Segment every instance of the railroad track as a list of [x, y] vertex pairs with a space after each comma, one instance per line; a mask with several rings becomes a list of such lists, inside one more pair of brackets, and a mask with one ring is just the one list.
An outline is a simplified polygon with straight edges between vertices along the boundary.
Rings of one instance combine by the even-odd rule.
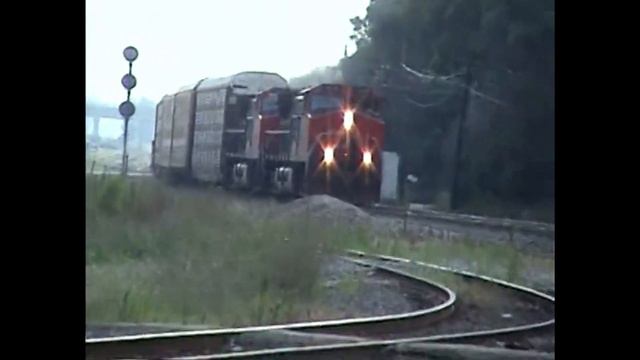
[[510, 232], [517, 232], [545, 237], [554, 238], [555, 234], [555, 226], [551, 224], [530, 221], [507, 219], [485, 217], [465, 214], [457, 214], [431, 210], [419, 210], [400, 207], [381, 205], [371, 206], [362, 208], [371, 213], [382, 215], [397, 217], [407, 217], [413, 219], [417, 219], [432, 220], [460, 225], [473, 226], [499, 231]]
[[[451, 340], [476, 343], [484, 343], [485, 338], [494, 341], [498, 339], [516, 339], [540, 331], [553, 330], [555, 325], [554, 312], [555, 297], [546, 293], [498, 279], [478, 274], [468, 271], [454, 269], [449, 267], [385, 255], [374, 255], [352, 250], [348, 253], [357, 257], [369, 259], [375, 263], [387, 264], [393, 268], [407, 269], [412, 267], [419, 273], [423, 270], [430, 270], [454, 275], [468, 281], [484, 284], [490, 287], [492, 292], [499, 297], [510, 297], [509, 303], [520, 301], [533, 306], [530, 310], [546, 314], [548, 318], [539, 321], [536, 316], [536, 321], [524, 321], [527, 323], [511, 322], [509, 326], [488, 329], [481, 326], [473, 331], [461, 331], [454, 334], [441, 335], [441, 333], [426, 336], [423, 341], [443, 340], [447, 341]], [[487, 310], [498, 310], [504, 314], [504, 308], [487, 308]], [[463, 301], [457, 301], [457, 306], [462, 309]], [[524, 313], [520, 313], [524, 319], [532, 318]], [[434, 333], [433, 329], [425, 330]], [[515, 307], [510, 310], [518, 311]], [[479, 288], [473, 288], [474, 292]]]
[[[553, 315], [554, 297], [531, 289], [477, 274], [410, 260], [380, 255], [372, 255], [350, 250], [347, 255], [350, 260], [362, 266], [366, 266], [391, 276], [399, 277], [415, 288], [424, 291], [435, 291], [441, 293], [443, 301], [434, 306], [407, 313], [373, 317], [230, 329], [161, 333], [86, 340], [86, 357], [90, 359], [137, 358], [216, 359], [247, 358], [368, 358], [386, 355], [390, 352], [414, 351], [417, 343], [450, 342], [486, 345], [500, 341], [504, 342], [554, 330], [555, 321]], [[415, 269], [429, 269], [453, 275], [469, 281], [478, 282], [509, 292], [530, 302], [552, 310], [548, 319], [487, 329], [480, 329], [473, 326], [452, 331], [446, 329], [456, 329], [456, 321], [460, 322], [461, 311], [456, 311], [457, 307], [464, 308], [453, 290], [416, 274]], [[303, 340], [301, 345], [293, 346], [277, 341], [273, 344], [244, 345], [241, 349], [234, 345], [246, 338], [253, 339], [261, 337], [310, 337], [311, 341]]]
[[217, 353], [231, 351], [236, 339], [251, 334], [282, 330], [291, 330], [312, 333], [327, 333], [354, 336], [388, 333], [392, 329], [396, 331], [417, 326], [424, 326], [442, 319], [453, 311], [456, 295], [449, 289], [435, 282], [383, 265], [374, 265], [362, 259], [344, 258], [359, 265], [372, 268], [389, 276], [399, 277], [404, 280], [406, 286], [413, 286], [420, 291], [439, 292], [443, 301], [436, 305], [415, 311], [399, 314], [337, 320], [320, 321], [280, 325], [198, 331], [173, 332], [145, 335], [138, 335], [96, 339], [87, 339], [86, 344], [86, 358], [101, 359], [135, 357], [168, 357], [189, 354]]

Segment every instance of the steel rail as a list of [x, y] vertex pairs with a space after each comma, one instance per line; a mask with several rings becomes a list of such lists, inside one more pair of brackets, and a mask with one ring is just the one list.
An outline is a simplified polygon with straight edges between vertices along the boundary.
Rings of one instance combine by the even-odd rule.
[[262, 332], [272, 330], [292, 330], [349, 335], [369, 335], [389, 332], [390, 328], [395, 329], [411, 329], [441, 320], [453, 312], [456, 299], [456, 294], [448, 288], [436, 282], [403, 271], [378, 264], [374, 264], [362, 260], [345, 257], [346, 260], [398, 277], [422, 287], [428, 287], [444, 294], [445, 301], [433, 307], [397, 314], [347, 319], [305, 322], [287, 324], [210, 330], [196, 330], [89, 339], [85, 339], [85, 350], [86, 358], [94, 359], [130, 358], [141, 357], [163, 357], [178, 356], [185, 353], [198, 354], [220, 352], [233, 338], [242, 334]]
[[[472, 339], [476, 340], [504, 336], [520, 335], [545, 329], [551, 329], [555, 323], [555, 318], [548, 320], [531, 324], [494, 329], [418, 337], [414, 337], [386, 340], [371, 340], [367, 339], [357, 342], [297, 347], [291, 347], [220, 354], [179, 357], [174, 360], [202, 360], [251, 358], [256, 359], [282, 357], [289, 359], [302, 358], [306, 359], [317, 358], [325, 358], [339, 356], [344, 359], [378, 355], [385, 351], [393, 351], [400, 345], [431, 342], [461, 342]], [[459, 275], [466, 277], [483, 281], [528, 294], [555, 304], [555, 297], [536, 290], [499, 279], [471, 272], [433, 264], [390, 256], [367, 254], [361, 251], [349, 250], [348, 253], [353, 256], [397, 263], [413, 264]]]
[[551, 237], [555, 237], [555, 225], [546, 223], [530, 221], [487, 217], [465, 214], [449, 213], [432, 210], [420, 210], [397, 207], [377, 205], [379, 206], [373, 206], [363, 207], [363, 210], [376, 214], [397, 217], [407, 217], [419, 220], [432, 220], [445, 222], [455, 224], [461, 226], [472, 226], [493, 229], [499, 231], [511, 231], [531, 234], [540, 236]]

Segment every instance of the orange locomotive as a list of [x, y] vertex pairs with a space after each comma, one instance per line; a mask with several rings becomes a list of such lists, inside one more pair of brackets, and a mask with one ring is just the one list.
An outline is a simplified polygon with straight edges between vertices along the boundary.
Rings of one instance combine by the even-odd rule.
[[[153, 169], [157, 175], [184, 178], [216, 183], [229, 188], [271, 192], [276, 194], [297, 196], [323, 193], [361, 204], [378, 202], [380, 194], [384, 124], [380, 115], [381, 98], [374, 94], [370, 88], [336, 84], [325, 84], [302, 90], [292, 90], [275, 73], [241, 73], [230, 78], [219, 90], [217, 111], [199, 115], [198, 109], [207, 108], [198, 103], [206, 100], [200, 88], [207, 80], [202, 81], [192, 87], [191, 119], [187, 119], [190, 111], [174, 112], [187, 114], [184, 120], [171, 118], [168, 114], [170, 97], [165, 97], [158, 107], [154, 144]], [[187, 161], [171, 165], [173, 145], [183, 146], [189, 150], [180, 152]], [[184, 140], [175, 138], [175, 132], [168, 129], [170, 123], [182, 125], [186, 130], [177, 132]]]

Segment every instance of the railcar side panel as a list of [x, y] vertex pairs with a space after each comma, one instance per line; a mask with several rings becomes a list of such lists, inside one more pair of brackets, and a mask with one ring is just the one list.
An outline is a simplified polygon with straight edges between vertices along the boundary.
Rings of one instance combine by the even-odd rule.
[[197, 180], [209, 182], [218, 182], [222, 180], [222, 171], [221, 167], [222, 159], [222, 147], [224, 131], [225, 103], [227, 92], [227, 88], [216, 89], [196, 92], [196, 103], [194, 127], [192, 159], [192, 176]]
[[158, 107], [157, 121], [154, 155], [154, 163], [156, 167], [170, 168], [170, 159], [172, 140], [173, 114], [174, 106], [174, 96], [165, 96], [160, 103]]
[[189, 150], [191, 146], [191, 136], [195, 107], [194, 99], [195, 95], [195, 91], [185, 91], [175, 95], [175, 108], [173, 126], [173, 141], [171, 155], [170, 165], [173, 169], [186, 171], [190, 166]]

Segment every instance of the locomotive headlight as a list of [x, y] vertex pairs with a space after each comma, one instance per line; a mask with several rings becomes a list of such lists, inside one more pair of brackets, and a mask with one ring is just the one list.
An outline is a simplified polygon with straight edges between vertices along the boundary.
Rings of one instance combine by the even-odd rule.
[[334, 149], [331, 147], [326, 147], [324, 150], [324, 157], [323, 162], [327, 164], [331, 164], [333, 162], [334, 158]]
[[353, 111], [351, 110], [345, 110], [343, 117], [343, 127], [345, 128], [348, 132], [353, 125]]
[[369, 151], [367, 150], [363, 152], [363, 165], [367, 167], [369, 167], [372, 163], [372, 153]]

